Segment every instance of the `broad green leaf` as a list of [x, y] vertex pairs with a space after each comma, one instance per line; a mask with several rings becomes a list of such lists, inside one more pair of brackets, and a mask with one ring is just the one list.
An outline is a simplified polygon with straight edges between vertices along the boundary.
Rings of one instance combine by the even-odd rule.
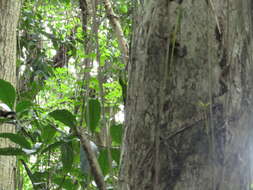
[[50, 142], [55, 135], [56, 133], [56, 129], [49, 125], [45, 125], [44, 127], [43, 125], [41, 137], [42, 137], [44, 143], [46, 143]]
[[14, 87], [8, 82], [4, 80], [0, 79], [0, 100], [7, 105], [12, 109], [13, 109], [16, 96], [16, 92]]
[[95, 130], [97, 126], [100, 119], [101, 112], [101, 108], [100, 103], [98, 99], [90, 99], [87, 108], [86, 106], [86, 110], [85, 117], [87, 126], [90, 128], [91, 132], [95, 132]]
[[122, 140], [123, 128], [121, 124], [117, 125], [112, 125], [110, 128], [110, 132], [112, 139], [112, 141], [116, 143], [117, 144], [121, 144]]
[[19, 102], [16, 106], [16, 111], [17, 113], [22, 112], [30, 108], [33, 104], [29, 101], [23, 101]]
[[63, 166], [63, 169], [66, 173], [70, 171], [72, 167], [74, 155], [72, 143], [70, 142], [66, 143], [65, 143], [61, 145], [61, 158]]
[[57, 120], [70, 127], [72, 127], [76, 125], [76, 120], [74, 115], [72, 115], [72, 113], [67, 110], [63, 110], [65, 109], [61, 110], [56, 110], [48, 114], [52, 117], [56, 120]]
[[31, 144], [22, 136], [17, 134], [11, 133], [0, 133], [0, 138], [7, 138], [13, 142], [21, 146], [22, 148], [31, 149]]
[[8, 147], [6, 148], [0, 148], [0, 155], [11, 156], [24, 155], [26, 154], [23, 150], [19, 148]]
[[109, 164], [108, 153], [107, 149], [104, 149], [100, 151], [98, 161], [100, 166], [103, 173], [103, 175], [105, 175], [109, 173]]
[[119, 165], [120, 161], [120, 149], [118, 148], [119, 149], [113, 148], [111, 150], [112, 159]]

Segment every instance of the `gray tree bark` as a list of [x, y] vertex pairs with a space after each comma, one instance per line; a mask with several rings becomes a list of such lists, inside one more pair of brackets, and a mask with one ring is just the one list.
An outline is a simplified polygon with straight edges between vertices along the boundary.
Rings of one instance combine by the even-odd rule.
[[133, 39], [131, 50], [129, 70], [129, 83], [126, 110], [126, 121], [119, 186], [120, 190], [211, 190], [249, 190], [252, 182], [252, 167], [253, 103], [252, 29], [252, 18], [253, 2], [246, 0], [242, 1], [234, 0], [186, 0], [180, 1], [174, 0], [146, 0], [136, 11]]
[[[21, 2], [20, 0], [0, 0], [0, 78], [11, 82], [15, 87], [16, 83], [16, 32], [17, 24], [19, 17], [19, 13]], [[15, 190], [16, 157], [5, 156], [0, 156], [0, 190]], [[15, 132], [15, 127], [8, 125], [0, 125], [0, 133], [5, 132]], [[5, 139], [0, 139], [0, 147], [8, 147], [12, 144], [9, 141]], [[0, 90], [0, 93], [5, 93]]]

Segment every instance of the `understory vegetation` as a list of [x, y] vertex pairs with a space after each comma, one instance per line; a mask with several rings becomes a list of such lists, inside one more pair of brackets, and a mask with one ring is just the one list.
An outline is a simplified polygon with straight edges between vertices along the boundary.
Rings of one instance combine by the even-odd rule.
[[[0, 155], [17, 155], [18, 174], [17, 179], [17, 188], [26, 190], [33, 189], [65, 189], [69, 190], [82, 189], [97, 189], [98, 183], [93, 177], [101, 174], [107, 189], [116, 189], [118, 177], [124, 116], [124, 103], [126, 96], [127, 77], [126, 70], [127, 65], [125, 61], [128, 57], [120, 46], [120, 40], [129, 44], [131, 33], [131, 20], [132, 6], [130, 0], [113, 0], [111, 4], [115, 15], [109, 15], [104, 3], [100, 1], [87, 2], [80, 0], [24, 0], [22, 7], [17, 35], [17, 86], [13, 87], [10, 83], [0, 79], [0, 88], [4, 90], [0, 95], [0, 101], [16, 113], [15, 118], [1, 118], [1, 123], [8, 123], [16, 126], [17, 134], [7, 133], [1, 133], [0, 137], [9, 139], [14, 142], [13, 147], [0, 148]], [[116, 19], [120, 22], [123, 35], [119, 39], [110, 19]], [[87, 141], [90, 142], [90, 149], [96, 149], [96, 154], [87, 155]], [[90, 157], [98, 161], [98, 169], [90, 166]], [[86, 143], [82, 143], [85, 136]]]

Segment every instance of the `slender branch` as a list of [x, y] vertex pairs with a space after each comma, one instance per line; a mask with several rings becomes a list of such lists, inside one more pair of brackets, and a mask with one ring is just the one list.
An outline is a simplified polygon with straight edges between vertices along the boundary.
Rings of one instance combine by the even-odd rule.
[[125, 38], [124, 39], [124, 34], [120, 23], [118, 18], [115, 14], [112, 7], [110, 0], [103, 0], [103, 1], [105, 8], [107, 16], [114, 31], [116, 35], [116, 37], [118, 41], [121, 53], [123, 57], [123, 60], [125, 64], [126, 66], [129, 60], [129, 52], [127, 42]]
[[95, 154], [92, 150], [90, 144], [90, 143], [84, 132], [78, 127], [74, 128], [74, 129], [77, 136], [80, 140], [81, 146], [86, 153], [87, 153], [87, 157], [91, 170], [92, 173], [94, 177], [94, 179], [97, 185], [99, 190], [106, 190], [106, 185], [104, 180], [104, 176], [103, 175]]
[[31, 182], [34, 189], [34, 190], [38, 189], [43, 188], [43, 185], [42, 184], [38, 184], [34, 178], [34, 177], [31, 171], [24, 160], [20, 159], [21, 162], [24, 167]]

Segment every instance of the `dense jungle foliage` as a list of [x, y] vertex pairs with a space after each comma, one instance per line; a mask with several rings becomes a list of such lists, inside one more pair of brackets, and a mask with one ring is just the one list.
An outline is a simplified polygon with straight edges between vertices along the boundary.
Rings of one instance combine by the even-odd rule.
[[16, 155], [18, 167], [18, 188], [27, 190], [32, 189], [66, 189], [70, 190], [81, 189], [97, 189], [87, 158], [87, 154], [80, 144], [80, 132], [90, 141], [91, 148], [96, 149], [97, 158], [107, 189], [116, 189], [118, 177], [122, 134], [124, 118], [124, 102], [126, 94], [126, 68], [115, 32], [110, 22], [110, 18], [114, 17], [120, 21], [125, 40], [129, 44], [131, 33], [131, 20], [132, 6], [130, 0], [115, 0], [111, 2], [116, 15], [108, 15], [103, 2], [99, 1], [88, 2], [75, 0], [24, 0], [22, 7], [17, 35], [18, 39], [17, 46], [17, 87], [13, 87], [8, 82], [1, 80], [0, 86], [6, 93], [0, 95], [0, 100], [17, 114], [14, 118], [1, 118], [1, 123], [9, 123], [15, 125], [17, 130], [17, 134], [1, 133], [0, 137], [9, 139], [14, 142], [16, 146], [0, 149], [0, 155]]

